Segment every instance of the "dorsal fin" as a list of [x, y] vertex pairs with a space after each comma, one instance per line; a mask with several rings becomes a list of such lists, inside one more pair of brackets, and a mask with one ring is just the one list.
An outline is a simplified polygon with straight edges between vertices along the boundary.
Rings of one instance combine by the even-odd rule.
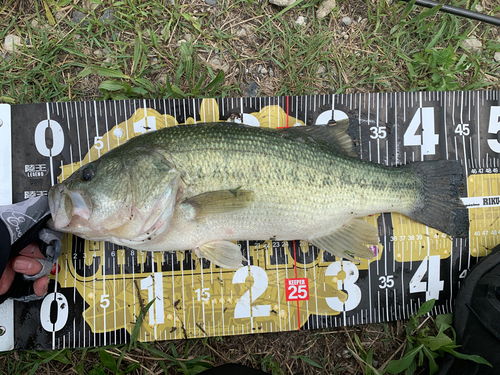
[[349, 125], [349, 119], [345, 119], [324, 125], [311, 125], [277, 129], [284, 134], [291, 134], [310, 137], [316, 139], [320, 139], [335, 146], [340, 151], [349, 156], [358, 157], [358, 154], [349, 135], [347, 133]]

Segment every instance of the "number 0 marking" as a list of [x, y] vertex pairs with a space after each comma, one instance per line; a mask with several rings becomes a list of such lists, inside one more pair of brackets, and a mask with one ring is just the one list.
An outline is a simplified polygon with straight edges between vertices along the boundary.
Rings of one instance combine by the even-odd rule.
[[[69, 308], [67, 299], [63, 294], [59, 293], [50, 293], [45, 296], [40, 309], [40, 319], [42, 326], [46, 331], [51, 332], [56, 332], [62, 329], [65, 325], [68, 319]], [[51, 307], [53, 303], [57, 303], [57, 308], [53, 310], [57, 316], [55, 317], [55, 321], [53, 320], [54, 316], [51, 316]]]

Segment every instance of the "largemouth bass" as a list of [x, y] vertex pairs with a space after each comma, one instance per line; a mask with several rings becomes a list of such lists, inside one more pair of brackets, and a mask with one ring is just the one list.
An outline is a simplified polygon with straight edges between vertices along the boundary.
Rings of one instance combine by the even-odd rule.
[[171, 127], [138, 136], [79, 169], [63, 182], [52, 187], [49, 193], [49, 204], [53, 219], [52, 227], [60, 231], [69, 232], [90, 240], [105, 240], [137, 250], [158, 251], [194, 250], [197, 255], [205, 258], [224, 268], [239, 268], [243, 259], [240, 248], [231, 241], [239, 240], [305, 240], [322, 249], [344, 258], [372, 258], [374, 254], [367, 245], [378, 244], [378, 230], [358, 217], [385, 212], [397, 212], [455, 237], [468, 236], [468, 212], [459, 199], [459, 189], [463, 182], [462, 165], [457, 161], [433, 161], [415, 162], [401, 167], [389, 167], [364, 161], [354, 156], [352, 142], [347, 133], [348, 119], [337, 125], [296, 127], [283, 129], [267, 129], [231, 123], [212, 123]]

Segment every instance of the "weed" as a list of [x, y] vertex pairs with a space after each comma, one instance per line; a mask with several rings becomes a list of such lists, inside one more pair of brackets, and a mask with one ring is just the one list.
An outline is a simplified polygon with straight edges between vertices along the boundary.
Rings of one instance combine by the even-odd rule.
[[[452, 317], [451, 314], [441, 315], [436, 318], [436, 326], [438, 333], [434, 336], [429, 334], [430, 328], [426, 327], [419, 323], [419, 318], [430, 312], [436, 300], [432, 299], [422, 304], [415, 316], [411, 316], [408, 324], [406, 328], [406, 336], [407, 352], [401, 359], [390, 361], [385, 370], [389, 374], [399, 374], [404, 372], [405, 375], [412, 375], [416, 369], [424, 364], [424, 358], [428, 359], [429, 370], [431, 375], [438, 371], [438, 366], [435, 360], [437, 357], [444, 356], [445, 353], [450, 353], [459, 358], [464, 359], [491, 366], [488, 362], [481, 357], [476, 355], [467, 355], [454, 351], [460, 346], [455, 343], [455, 332], [451, 326]], [[450, 332], [453, 337], [447, 336], [446, 331]]]
[[266, 371], [264, 372], [270, 371], [272, 375], [284, 375], [284, 373], [278, 361], [276, 361], [272, 355], [266, 355], [262, 361], [261, 363], [263, 371]]

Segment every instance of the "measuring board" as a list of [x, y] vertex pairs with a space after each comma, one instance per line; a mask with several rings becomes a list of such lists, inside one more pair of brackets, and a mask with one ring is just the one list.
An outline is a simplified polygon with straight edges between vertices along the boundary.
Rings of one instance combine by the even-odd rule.
[[219, 121], [233, 121], [255, 126], [278, 127], [326, 124], [331, 120], [350, 119], [350, 134], [363, 159], [387, 165], [399, 165], [421, 160], [447, 159], [460, 160], [465, 172], [463, 200], [469, 207], [471, 225], [469, 239], [454, 239], [398, 214], [383, 213], [363, 218], [379, 229], [379, 244], [373, 248], [377, 255], [375, 259], [352, 262], [337, 258], [303, 241], [241, 241], [239, 245], [248, 264], [237, 270], [221, 269], [187, 251], [150, 253], [121, 247], [110, 243], [85, 241], [70, 234], [63, 237], [64, 250], [53, 278], [55, 287], [40, 301], [28, 303], [8, 301], [0, 306], [0, 324], [7, 330], [0, 338], [0, 349], [52, 349], [120, 344], [128, 341], [142, 307], [154, 300], [141, 326], [138, 338], [145, 341], [311, 329], [388, 321], [409, 318], [425, 300], [436, 299], [434, 314], [451, 312], [456, 293], [469, 268], [499, 243], [500, 91], [480, 91], [476, 92], [427, 92], [327, 95], [291, 97], [79, 102], [1, 106], [0, 152], [7, 153], [0, 160], [0, 193], [15, 202], [45, 194], [50, 186], [68, 177], [72, 172], [134, 136], [168, 126]]

